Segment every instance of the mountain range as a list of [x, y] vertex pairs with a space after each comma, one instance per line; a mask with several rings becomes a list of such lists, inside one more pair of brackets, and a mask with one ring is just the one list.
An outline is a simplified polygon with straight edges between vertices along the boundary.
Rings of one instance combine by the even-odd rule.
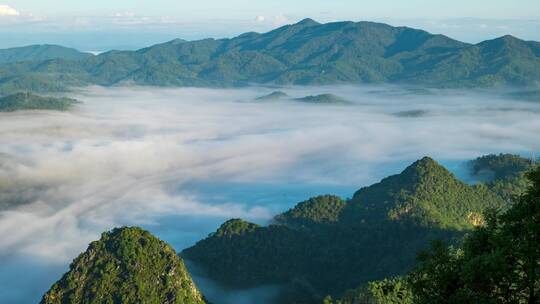
[[[498, 173], [498, 177], [486, 183], [471, 185], [461, 182], [450, 172], [431, 158], [426, 157], [412, 164], [399, 174], [385, 178], [378, 183], [358, 190], [350, 201], [331, 195], [318, 196], [300, 203], [290, 210], [276, 216], [274, 222], [268, 226], [260, 226], [238, 219], [227, 221], [213, 234], [182, 252], [183, 257], [204, 267], [212, 278], [225, 285], [237, 287], [250, 287], [266, 284], [279, 284], [284, 287], [279, 303], [321, 303], [325, 295], [340, 296], [369, 282], [404, 274], [414, 266], [417, 252], [423, 250], [433, 239], [440, 239], [455, 244], [469, 231], [475, 227], [484, 225], [484, 212], [493, 209], [506, 210], [510, 205], [506, 198], [525, 189], [523, 174], [531, 166], [530, 161], [511, 155], [492, 155], [474, 160], [471, 173], [476, 174], [478, 168]], [[503, 188], [511, 192], [503, 194], [495, 180], [505, 180], [514, 187]]]
[[434, 35], [422, 30], [371, 22], [338, 22], [322, 24], [310, 19], [305, 19], [298, 23], [281, 27], [266, 33], [246, 33], [231, 39], [209, 39], [190, 41], [178, 39], [135, 51], [111, 51], [95, 56], [63, 48], [51, 48], [44, 54], [39, 47], [30, 47], [28, 52], [15, 52], [20, 56], [10, 56], [11, 51], [0, 52], [0, 91], [4, 94], [20, 90], [43, 91], [64, 91], [73, 86], [98, 85], [108, 86], [124, 84], [163, 86], [188, 86], [211, 87], [238, 86], [254, 84], [284, 84], [306, 85], [337, 84], [391, 83], [433, 87], [450, 87], [454, 88], [523, 86], [536, 87], [540, 84], [540, 42], [524, 41], [511, 36], [505, 36], [475, 44], [464, 43], [442, 35]]
[[[524, 173], [533, 167], [530, 161], [514, 155], [503, 154], [483, 156], [470, 162], [471, 175], [491, 176], [486, 181], [475, 185], [465, 184], [433, 159], [426, 157], [414, 162], [401, 173], [385, 178], [378, 183], [358, 190], [352, 199], [346, 200], [333, 195], [324, 195], [311, 198], [276, 216], [272, 224], [262, 226], [239, 219], [232, 219], [222, 224], [217, 231], [177, 256], [170, 246], [140, 228], [118, 228], [103, 234], [100, 240], [91, 243], [86, 251], [73, 261], [68, 272], [43, 296], [43, 303], [206, 303], [184, 265], [182, 257], [201, 266], [210, 277], [226, 287], [238, 288], [274, 284], [282, 286], [278, 303], [333, 303], [328, 295], [343, 298], [336, 303], [408, 303], [409, 291], [397, 276], [407, 273], [414, 266], [416, 253], [425, 248], [431, 240], [440, 239], [456, 244], [475, 227], [484, 225], [484, 212], [492, 209], [507, 210], [511, 205], [506, 196], [522, 193], [526, 188]], [[503, 181], [513, 187], [499, 187], [497, 181]], [[376, 298], [386, 298], [386, 302], [379, 302]], [[510, 192], [500, 195], [503, 188]]]
[[91, 54], [78, 51], [78, 50], [57, 45], [30, 45], [32, 46], [19, 47], [4, 49], [0, 49], [0, 64], [11, 63], [26, 61], [43, 61], [55, 59], [78, 60], [86, 59], [92, 56]]

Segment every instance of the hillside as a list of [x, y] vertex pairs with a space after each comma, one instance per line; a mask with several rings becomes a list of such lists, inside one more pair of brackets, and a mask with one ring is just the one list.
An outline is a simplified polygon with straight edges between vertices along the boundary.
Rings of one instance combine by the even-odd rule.
[[304, 85], [380, 83], [402, 83], [433, 87], [463, 87], [538, 86], [540, 79], [540, 43], [521, 40], [515, 37], [507, 36], [473, 45], [457, 41], [442, 35], [434, 35], [424, 31], [405, 27], [393, 27], [382, 23], [366, 22], [338, 22], [322, 24], [307, 18], [297, 24], [287, 25], [266, 33], [246, 33], [231, 39], [207, 39], [195, 41], [176, 40], [135, 51], [113, 51], [75, 61], [63, 59], [6, 64], [0, 67], [0, 91], [27, 90], [45, 91], [52, 90], [64, 90], [68, 87], [92, 84], [108, 86], [127, 82], [141, 85], [217, 87], [256, 84], [287, 84]]
[[203, 304], [205, 301], [190, 277], [182, 261], [171, 247], [142, 229], [136, 228], [119, 228], [103, 234], [100, 240], [90, 244], [87, 250], [74, 260], [69, 270], [43, 297], [41, 304], [96, 303], [148, 303]]
[[77, 60], [86, 59], [94, 55], [81, 52], [74, 49], [55, 45], [30, 45], [32, 46], [19, 47], [4, 49], [0, 49], [0, 64], [11, 63], [26, 61], [44, 61], [54, 59]]
[[80, 102], [74, 99], [66, 98], [44, 97], [30, 93], [17, 93], [0, 98], [0, 112], [10, 112], [22, 110], [48, 110], [65, 111]]
[[278, 100], [289, 99], [290, 97], [285, 93], [281, 91], [275, 91], [273, 92], [256, 98], [255, 100], [258, 101], [274, 101]]
[[414, 264], [416, 253], [426, 247], [430, 240], [440, 238], [454, 243], [467, 231], [483, 223], [482, 212], [490, 207], [507, 207], [504, 199], [491, 192], [486, 185], [470, 186], [456, 179], [450, 172], [430, 158], [423, 158], [407, 168], [401, 173], [384, 179], [379, 183], [359, 190], [349, 202], [338, 197], [327, 195], [312, 198], [298, 204], [292, 209], [275, 217], [275, 225], [259, 226], [240, 220], [228, 221], [213, 234], [182, 252], [184, 257], [203, 266], [213, 278], [227, 285], [243, 287], [274, 283], [285, 285], [282, 302], [309, 303], [319, 303], [325, 295], [341, 295], [346, 291], [371, 281], [402, 274], [409, 270]]
[[533, 168], [533, 162], [529, 159], [523, 158], [518, 155], [506, 154], [493, 155], [493, 154], [480, 157], [474, 160], [470, 161], [469, 165], [471, 175], [483, 181], [489, 189], [496, 193], [508, 202], [513, 201], [514, 196], [522, 194], [528, 188], [528, 183], [524, 173]]
[[331, 94], [322, 94], [318, 95], [308, 96], [305, 97], [293, 99], [296, 101], [307, 103], [316, 104], [346, 104], [350, 103], [350, 102], [338, 96]]
[[417, 224], [457, 230], [471, 228], [479, 223], [482, 213], [486, 208], [503, 207], [505, 202], [483, 185], [470, 186], [456, 179], [453, 174], [430, 158], [426, 157], [414, 163], [399, 174], [385, 178], [381, 182], [359, 190], [354, 195], [348, 206], [348, 213], [344, 216], [350, 221], [364, 221], [368, 222], [386, 219], [412, 221]]

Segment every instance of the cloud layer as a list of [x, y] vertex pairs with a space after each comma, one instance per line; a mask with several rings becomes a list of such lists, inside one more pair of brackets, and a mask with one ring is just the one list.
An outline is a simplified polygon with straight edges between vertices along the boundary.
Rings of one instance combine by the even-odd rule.
[[[447, 162], [457, 162], [491, 152], [525, 152], [536, 149], [540, 130], [540, 105], [501, 98], [499, 92], [422, 92], [422, 96], [406, 89], [391, 87], [290, 87], [281, 89], [295, 97], [332, 92], [353, 102], [351, 106], [318, 106], [289, 101], [260, 103], [253, 98], [272, 92], [271, 87], [234, 90], [127, 88], [97, 88], [81, 91], [76, 97], [85, 104], [68, 113], [39, 112], [0, 113], [0, 230], [3, 236], [0, 240], [0, 282], [17, 292], [0, 302], [34, 302], [53, 280], [58, 277], [72, 259], [103, 231], [119, 225], [141, 225], [182, 249], [211, 232], [225, 219], [239, 217], [264, 223], [274, 214], [311, 195], [330, 193], [350, 195], [358, 188], [402, 169], [409, 163], [425, 155]], [[19, 281], [10, 281], [13, 271], [29, 266], [44, 279], [37, 285], [23, 275]]]

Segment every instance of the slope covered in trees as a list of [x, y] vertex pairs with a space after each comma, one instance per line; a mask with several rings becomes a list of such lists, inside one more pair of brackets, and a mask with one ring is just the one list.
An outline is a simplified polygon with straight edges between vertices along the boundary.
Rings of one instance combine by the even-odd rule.
[[[227, 285], [244, 287], [272, 283], [285, 285], [284, 300], [289, 303], [320, 303], [325, 295], [343, 295], [346, 290], [354, 289], [371, 281], [404, 274], [413, 267], [417, 251], [425, 249], [432, 239], [441, 239], [455, 244], [465, 232], [485, 223], [484, 212], [490, 208], [508, 208], [508, 203], [485, 185], [470, 186], [458, 180], [448, 171], [429, 157], [416, 162], [397, 175], [386, 178], [379, 183], [359, 190], [351, 200], [346, 201], [334, 196], [319, 196], [300, 203], [295, 208], [275, 217], [275, 224], [264, 227], [237, 220], [226, 223], [214, 234], [183, 251], [181, 255], [207, 268], [211, 277]], [[235, 231], [230, 234], [223, 231]]]
[[64, 304], [117, 303], [148, 303], [203, 304], [205, 301], [190, 277], [183, 262], [176, 254], [173, 248], [140, 228], [118, 228], [109, 232], [103, 233], [101, 239], [90, 244], [87, 250], [74, 260], [69, 270], [43, 297], [41, 304]]
[[486, 225], [478, 228], [467, 236], [459, 249], [450, 248], [439, 242], [435, 243], [431, 250], [419, 255], [419, 265], [408, 276], [408, 285], [415, 303], [540, 303], [540, 167], [527, 174], [529, 185], [527, 191], [515, 199], [515, 203], [505, 212], [491, 212]]
[[352, 83], [404, 83], [435, 87], [464, 87], [537, 86], [540, 79], [540, 43], [507, 36], [473, 45], [457, 41], [442, 35], [434, 35], [421, 30], [371, 22], [338, 22], [321, 24], [310, 19], [295, 24], [284, 26], [266, 33], [246, 33], [231, 39], [207, 39], [196, 41], [175, 40], [136, 51], [113, 51], [75, 61], [64, 57], [43, 61], [36, 55], [37, 61], [6, 64], [0, 67], [0, 91], [7, 92], [15, 90], [64, 90], [69, 86], [95, 84], [108, 86], [126, 82], [143, 85], [220, 87], [254, 84], [288, 84], [307, 85]]
[[86, 59], [93, 56], [91, 54], [78, 51], [74, 49], [55, 45], [30, 45], [32, 46], [19, 47], [4, 49], [0, 49], [0, 64], [11, 63], [26, 61], [45, 61], [54, 59], [77, 60]]
[[25, 93], [17, 93], [0, 98], [0, 112], [10, 112], [22, 110], [48, 110], [65, 111], [80, 102], [69, 98], [44, 97], [27, 92]]
[[514, 196], [522, 194], [527, 188], [528, 182], [524, 174], [533, 167], [533, 160], [524, 158], [517, 155], [507, 154], [503, 154], [495, 155], [493, 154], [480, 157], [470, 162], [470, 168], [472, 176], [484, 180], [486, 184], [491, 190], [499, 195], [509, 202], [513, 201]]

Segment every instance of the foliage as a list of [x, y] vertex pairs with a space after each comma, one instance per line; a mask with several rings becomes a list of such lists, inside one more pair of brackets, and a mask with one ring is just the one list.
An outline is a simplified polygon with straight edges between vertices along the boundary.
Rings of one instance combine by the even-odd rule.
[[306, 201], [299, 203], [292, 209], [275, 217], [275, 220], [279, 223], [294, 227], [311, 227], [315, 224], [331, 223], [335, 223], [339, 221], [342, 211], [346, 204], [344, 200], [339, 197], [331, 195], [325, 195], [311, 198]]
[[256, 101], [272, 101], [286, 99], [290, 97], [285, 93], [281, 91], [275, 91], [271, 93], [257, 98], [256, 97]]
[[0, 50], [0, 64], [11, 63], [25, 61], [44, 61], [54, 59], [79, 60], [88, 58], [92, 56], [91, 54], [80, 52], [74, 49], [55, 45], [30, 45], [32, 46], [19, 47]]
[[450, 249], [437, 242], [430, 251], [419, 255], [419, 265], [411, 274], [409, 279], [416, 303], [540, 303], [540, 167], [526, 174], [530, 184], [526, 192], [517, 198], [512, 207], [502, 214], [491, 212], [485, 226], [477, 228], [465, 239], [461, 250]]
[[432, 158], [426, 157], [408, 167], [400, 174], [388, 177], [376, 184], [359, 190], [355, 194], [349, 206], [351, 210], [346, 215], [350, 221], [363, 221], [370, 222], [387, 218], [394, 220], [409, 220], [422, 225], [461, 230], [471, 228], [479, 223], [474, 220], [488, 208], [499, 208], [505, 205], [502, 199], [494, 194], [482, 185], [472, 187], [456, 179], [453, 174], [438, 164]]
[[226, 222], [213, 234], [210, 236], [221, 237], [231, 237], [237, 235], [244, 235], [257, 229], [259, 226], [255, 224], [244, 221], [240, 219], [233, 219]]
[[540, 44], [507, 36], [473, 45], [457, 41], [441, 35], [433, 35], [421, 30], [370, 22], [339, 22], [323, 24], [308, 19], [296, 24], [284, 26], [264, 34], [247, 33], [231, 39], [207, 39], [196, 41], [175, 40], [136, 51], [113, 51], [72, 61], [64, 55], [45, 61], [37, 54], [24, 59], [34, 58], [38, 61], [9, 63], [0, 66], [0, 90], [5, 93], [23, 89], [37, 91], [61, 90], [73, 86], [93, 84], [108, 86], [126, 82], [144, 85], [169, 86], [196, 86], [215, 87], [247, 85], [253, 83], [291, 84], [304, 85], [355, 83], [405, 83], [439, 87], [488, 87], [518, 85], [523, 86], [536, 86], [540, 78]]
[[350, 102], [338, 96], [331, 94], [320, 94], [322, 95], [308, 96], [294, 99], [297, 101], [308, 103], [319, 104], [346, 104]]
[[0, 98], [0, 112], [11, 112], [21, 110], [49, 110], [66, 111], [71, 107], [79, 102], [73, 99], [67, 98], [44, 97], [28, 93], [17, 93], [4, 97]]
[[169, 303], [186, 304], [205, 303], [204, 299], [195, 286], [188, 273], [182, 261], [170, 246], [140, 228], [118, 228], [101, 235], [101, 239], [90, 244], [87, 250], [74, 260], [69, 270], [43, 297], [41, 304], [66, 303], [80, 304], [101, 303], [151, 303], [158, 304]]
[[532, 168], [532, 161], [517, 155], [507, 154], [502, 154], [496, 155], [493, 154], [480, 157], [470, 162], [471, 174], [476, 177], [487, 179], [486, 184], [492, 191], [496, 193], [508, 202], [513, 202], [514, 196], [522, 194], [526, 190], [528, 183], [524, 175], [526, 171]]
[[392, 278], [390, 279], [386, 279], [379, 281], [374, 281], [369, 283], [365, 286], [352, 290], [347, 291], [341, 299], [334, 301], [329, 295], [323, 300], [323, 304], [412, 304], [412, 294], [407, 282], [404, 278]]
[[502, 180], [510, 178], [522, 176], [524, 172], [531, 168], [531, 160], [523, 158], [518, 155], [508, 154], [498, 154], [500, 155], [491, 154], [483, 156], [471, 161], [471, 170], [473, 175], [478, 175], [482, 173], [492, 173], [492, 180]]
[[[345, 201], [335, 196], [326, 195], [312, 198], [276, 217], [277, 225], [259, 226], [238, 220], [226, 223], [215, 233], [182, 252], [184, 257], [203, 266], [211, 277], [226, 285], [237, 287], [250, 287], [269, 283], [284, 284], [291, 295], [284, 295], [286, 303], [320, 303], [325, 295], [340, 296], [346, 291], [368, 283], [408, 272], [414, 265], [416, 253], [426, 248], [432, 239], [441, 239], [454, 243], [462, 237], [463, 232], [474, 227], [472, 213], [481, 215], [487, 208], [504, 206], [504, 201], [484, 186], [470, 186], [459, 181], [449, 172], [430, 158], [424, 158], [408, 167], [400, 174], [387, 178], [375, 185], [359, 190], [351, 201]], [[391, 299], [392, 291], [386, 285], [370, 285], [374, 294], [382, 295], [376, 291], [387, 290], [386, 295]], [[401, 293], [405, 288], [400, 284], [395, 291]]]

